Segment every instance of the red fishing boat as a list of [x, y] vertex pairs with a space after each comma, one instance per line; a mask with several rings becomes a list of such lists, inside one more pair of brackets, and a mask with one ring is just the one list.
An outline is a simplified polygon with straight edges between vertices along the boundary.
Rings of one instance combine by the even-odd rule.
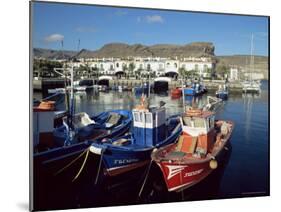
[[163, 174], [168, 190], [169, 191], [180, 191], [198, 183], [208, 176], [222, 161], [222, 155], [227, 149], [227, 145], [230, 139], [234, 126], [232, 121], [215, 120], [215, 113], [208, 111], [204, 111], [199, 109], [189, 108], [181, 118], [182, 133], [177, 142], [159, 149], [152, 153], [152, 158], [159, 166]]
[[182, 96], [182, 88], [177, 87], [177, 88], [172, 89], [171, 92], [171, 97], [174, 98], [178, 98]]

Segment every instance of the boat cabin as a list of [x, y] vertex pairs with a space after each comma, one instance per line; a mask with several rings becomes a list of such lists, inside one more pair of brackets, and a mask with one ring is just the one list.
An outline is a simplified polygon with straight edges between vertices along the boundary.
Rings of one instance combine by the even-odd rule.
[[193, 154], [195, 153], [201, 155], [205, 155], [210, 152], [214, 144], [215, 140], [215, 117], [213, 112], [208, 111], [204, 111], [196, 109], [190, 109], [182, 116], [180, 120], [183, 132], [179, 139], [178, 144], [176, 149], [181, 152]]
[[143, 95], [141, 102], [141, 104], [137, 106], [136, 107], [133, 111], [133, 131], [135, 140], [135, 144], [143, 146], [146, 146], [151, 147], [156, 145], [162, 141], [166, 138], [166, 111], [164, 107], [149, 107], [145, 103], [145, 98]]

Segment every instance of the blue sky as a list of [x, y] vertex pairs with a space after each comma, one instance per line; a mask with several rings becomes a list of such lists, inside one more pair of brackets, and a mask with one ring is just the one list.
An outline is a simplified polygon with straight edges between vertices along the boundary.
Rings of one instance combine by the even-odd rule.
[[250, 54], [250, 44], [251, 34], [254, 33], [254, 54], [259, 55], [268, 55], [268, 19], [264, 17], [225, 15], [202, 13], [183, 12], [141, 9], [135, 9], [81, 5], [35, 2], [33, 9], [33, 46], [44, 48], [61, 49], [61, 41], [63, 38], [64, 49], [71, 50], [77, 50], [78, 46], [78, 41], [80, 38], [80, 49], [84, 48], [92, 50], [98, 49], [105, 44], [113, 42], [119, 42], [131, 44], [140, 43], [145, 45], [162, 44], [179, 44], [181, 45], [199, 41], [212, 42], [215, 46], [215, 55]]

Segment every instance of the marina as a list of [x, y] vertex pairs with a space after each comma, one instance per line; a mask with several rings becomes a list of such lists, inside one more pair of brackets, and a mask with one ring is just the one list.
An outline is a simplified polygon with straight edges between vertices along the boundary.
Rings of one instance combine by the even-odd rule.
[[[262, 81], [262, 88], [261, 93], [257, 94], [231, 93], [227, 101], [223, 101], [223, 105], [216, 110], [216, 117], [224, 119], [231, 120], [236, 124], [230, 142], [227, 146], [227, 150], [223, 157], [223, 162], [218, 162], [218, 167], [212, 174], [197, 185], [185, 190], [178, 192], [168, 192], [163, 176], [158, 166], [154, 163], [146, 162], [146, 166], [130, 171], [119, 176], [113, 173], [113, 178], [107, 179], [101, 177], [102, 170], [97, 176], [97, 167], [99, 167], [99, 155], [89, 154], [83, 169], [76, 178], [78, 172], [81, 168], [85, 155], [78, 160], [76, 165], [64, 173], [62, 171], [59, 177], [54, 179], [47, 177], [43, 177], [45, 184], [44, 188], [39, 186], [40, 192], [45, 193], [38, 200], [38, 208], [63, 208], [68, 206], [75, 207], [93, 207], [109, 205], [137, 204], [188, 200], [222, 198], [229, 195], [238, 197], [244, 193], [253, 192], [263, 190], [264, 192], [260, 195], [266, 195], [269, 189], [267, 185], [268, 180], [267, 173], [268, 167], [267, 158], [268, 154], [267, 145], [268, 129], [267, 131], [268, 119], [267, 115], [268, 111], [267, 103], [268, 99], [268, 81]], [[141, 102], [142, 96], [136, 95], [131, 91], [126, 91], [120, 92], [110, 90], [106, 92], [97, 92], [91, 90], [87, 92], [75, 92], [74, 95], [76, 113], [86, 112], [90, 117], [105, 111], [120, 110], [125, 110], [132, 111]], [[165, 102], [166, 113], [167, 117], [181, 114], [183, 110], [183, 101], [182, 97], [172, 99], [171, 92], [162, 94], [150, 93], [150, 105], [158, 106], [160, 101]], [[215, 91], [208, 91], [208, 93], [197, 97], [185, 96], [185, 105], [191, 106], [195, 104], [199, 107], [206, 105], [208, 95], [215, 95]], [[62, 111], [64, 108], [64, 95], [63, 96], [58, 106]], [[35, 92], [34, 97], [38, 99], [42, 98], [42, 92]], [[257, 157], [259, 161], [259, 170], [264, 170], [261, 172], [255, 168]], [[236, 178], [241, 179], [238, 186], [234, 184]], [[118, 159], [120, 164], [125, 163], [124, 159]], [[83, 149], [89, 148], [90, 144], [86, 146], [83, 142]], [[206, 191], [205, 185], [209, 191], [202, 193], [202, 189]], [[257, 176], [254, 181], [251, 176]], [[262, 115], [256, 117], [257, 113]], [[133, 158], [127, 161], [134, 161]], [[76, 158], [72, 156], [72, 161]], [[244, 186], [240, 186], [242, 181]], [[98, 184], [94, 183], [97, 179]], [[65, 202], [66, 195], [68, 200]], [[40, 174], [40, 170], [36, 173]], [[52, 195], [48, 195], [51, 191]], [[93, 171], [93, 166], [96, 167]]]
[[145, 204], [246, 197], [269, 196], [269, 71], [269, 57], [267, 40], [269, 19], [264, 16], [243, 15], [149, 9], [139, 8], [59, 3], [31, 2], [31, 16], [33, 27], [30, 45], [30, 88], [32, 101], [30, 119], [30, 210], [51, 210]]

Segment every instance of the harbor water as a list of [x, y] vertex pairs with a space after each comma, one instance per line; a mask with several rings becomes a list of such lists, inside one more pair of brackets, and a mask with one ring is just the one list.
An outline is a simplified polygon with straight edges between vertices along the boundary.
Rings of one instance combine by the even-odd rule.
[[[148, 174], [148, 178], [144, 186], [143, 192], [139, 196], [139, 192], [143, 182], [144, 174], [139, 175], [140, 182], [127, 180], [129, 182], [122, 184], [117, 182], [112, 188], [102, 192], [98, 191], [91, 185], [86, 185], [87, 189], [76, 191], [71, 194], [65, 194], [66, 201], [61, 201], [49, 206], [55, 208], [87, 207], [152, 203], [211, 199], [269, 195], [269, 110], [268, 106], [269, 98], [268, 81], [262, 81], [262, 90], [260, 94], [230, 94], [228, 100], [224, 101], [223, 105], [218, 109], [216, 119], [231, 120], [235, 123], [235, 128], [231, 140], [231, 146], [228, 147], [223, 164], [219, 164], [219, 168], [203, 181], [197, 185], [182, 192], [176, 193], [167, 191], [159, 168], [154, 164]], [[94, 115], [100, 112], [116, 109], [126, 109], [131, 110], [139, 101], [139, 97], [136, 97], [133, 92], [126, 91], [122, 92], [115, 91], [103, 92], [90, 92], [75, 93], [76, 112], [86, 112], [90, 115]], [[169, 93], [159, 95], [152, 93], [150, 97], [150, 104], [154, 105], [158, 105], [160, 101], [165, 102], [167, 116], [183, 112], [183, 98], [172, 99]], [[207, 99], [207, 95], [214, 96], [214, 92], [210, 92], [200, 97], [190, 98], [185, 98], [185, 104], [192, 104], [203, 105]], [[34, 97], [40, 98], [40, 94], [35, 92]]]

